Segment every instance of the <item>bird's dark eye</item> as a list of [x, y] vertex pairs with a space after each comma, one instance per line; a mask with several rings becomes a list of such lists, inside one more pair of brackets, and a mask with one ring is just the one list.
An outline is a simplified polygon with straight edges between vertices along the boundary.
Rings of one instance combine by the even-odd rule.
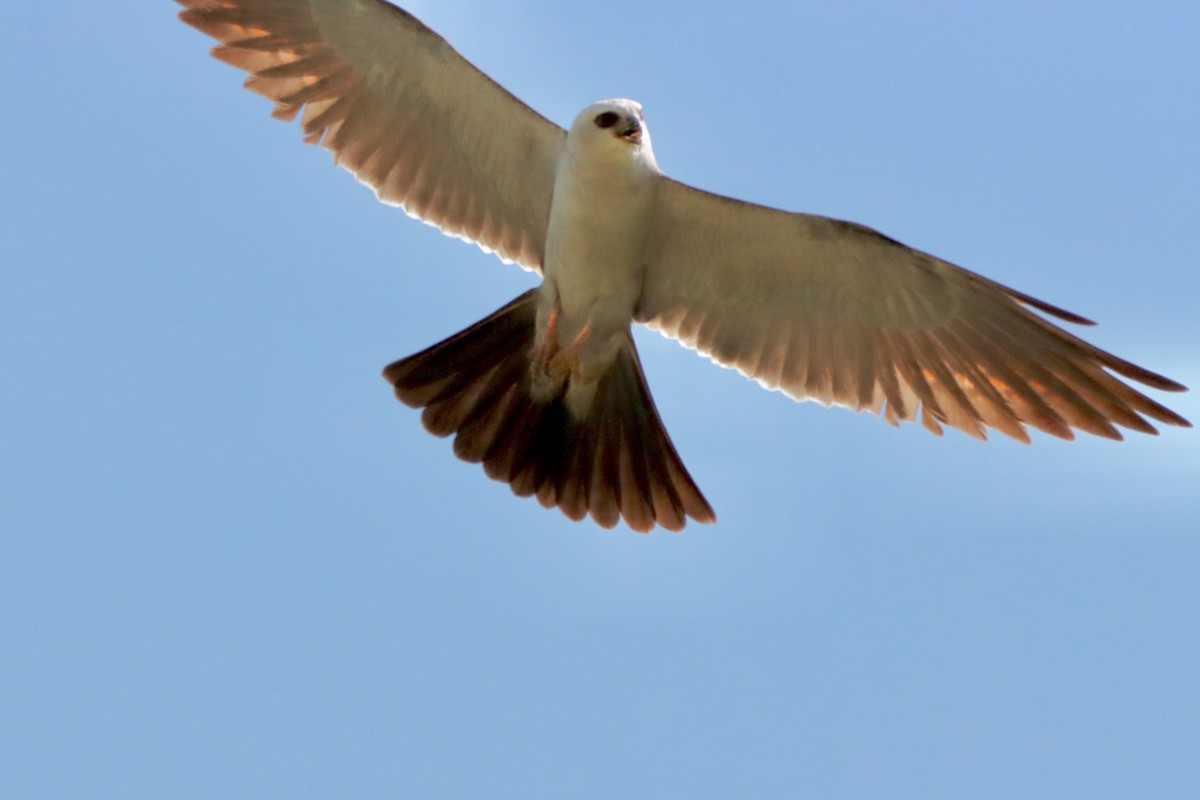
[[596, 116], [594, 122], [597, 127], [604, 129], [611, 128], [618, 122], [620, 118], [618, 114], [610, 111], [606, 111]]

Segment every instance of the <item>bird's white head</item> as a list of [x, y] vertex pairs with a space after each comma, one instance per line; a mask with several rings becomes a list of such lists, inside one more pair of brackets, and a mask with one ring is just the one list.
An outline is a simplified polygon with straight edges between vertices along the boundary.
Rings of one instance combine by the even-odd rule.
[[606, 153], [638, 159], [657, 169], [652, 149], [649, 131], [646, 125], [641, 103], [626, 99], [613, 99], [594, 103], [586, 108], [575, 118], [568, 135], [569, 142], [586, 148], [593, 153]]

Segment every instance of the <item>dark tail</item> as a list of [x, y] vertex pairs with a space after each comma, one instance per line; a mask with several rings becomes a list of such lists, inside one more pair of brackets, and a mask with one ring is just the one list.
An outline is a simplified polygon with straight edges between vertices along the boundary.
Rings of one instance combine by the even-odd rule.
[[462, 332], [415, 355], [389, 365], [383, 372], [400, 400], [411, 407], [423, 407], [422, 420], [427, 430], [441, 438], [455, 433], [454, 451], [463, 460], [480, 463], [491, 478], [509, 483], [517, 496], [535, 496], [547, 508], [558, 506], [570, 518], [581, 521], [589, 512], [600, 525], [610, 529], [622, 517], [632, 530], [648, 532], [657, 524], [671, 530], [682, 530], [688, 516], [701, 523], [715, 522], [715, 514], [689, 475], [672, 444], [654, 406], [632, 339], [628, 335], [616, 361], [601, 380], [584, 419], [576, 418], [564, 401], [565, 389], [548, 402], [538, 402], [530, 396], [530, 356], [535, 336], [536, 290], [531, 290]]

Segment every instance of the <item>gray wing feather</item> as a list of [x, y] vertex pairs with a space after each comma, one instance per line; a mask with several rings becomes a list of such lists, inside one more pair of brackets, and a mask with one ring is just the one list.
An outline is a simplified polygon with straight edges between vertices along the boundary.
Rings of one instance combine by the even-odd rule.
[[1111, 373], [1163, 390], [1182, 391], [1181, 385], [1088, 344], [1033, 312], [1032, 308], [1070, 322], [1089, 324], [1085, 319], [909, 247], [862, 226], [816, 216], [784, 212], [721, 197], [664, 178], [648, 243], [646, 281], [637, 314], [638, 320], [773, 389], [780, 389], [793, 397], [870, 411], [894, 424], [918, 418], [936, 434], [944, 423], [984, 439], [988, 427], [1027, 442], [1026, 424], [1062, 438], [1073, 438], [1072, 428], [1119, 440], [1118, 426], [1154, 434], [1146, 417], [1173, 425], [1188, 425], [1187, 421], [1129, 386]]
[[217, 58], [252, 74], [245, 86], [275, 102], [274, 117], [289, 121], [299, 116], [306, 141], [330, 149], [336, 162], [372, 188], [380, 199], [450, 234], [470, 241], [528, 269], [541, 268], [555, 174], [566, 132], [530, 109], [460, 56], [447, 42], [411, 15], [381, 0], [177, 0], [186, 7], [180, 19], [222, 42], [212, 52]]

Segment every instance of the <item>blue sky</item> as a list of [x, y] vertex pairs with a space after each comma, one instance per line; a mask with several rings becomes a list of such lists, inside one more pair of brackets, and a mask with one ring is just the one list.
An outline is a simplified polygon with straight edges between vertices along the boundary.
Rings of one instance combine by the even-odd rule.
[[[1200, 796], [1200, 440], [1193, 430], [1132, 439], [979, 443], [786, 400], [651, 334], [638, 339], [658, 407], [685, 461], [721, 518], [717, 526], [644, 536], [571, 523], [457, 461], [379, 379], [381, 366], [453, 333], [532, 285], [531, 276], [387, 208], [279, 122], [166, 3], [97, 3], [15, 4], [0, 17], [8, 117], [1, 195], [0, 390], [0, 795], [5, 797], [506, 798], [1178, 798]], [[809, 4], [442, 2], [407, 6], [500, 82], [560, 125], [594, 99], [628, 95], [644, 103], [661, 167], [676, 178], [733, 196], [857, 221], [1102, 323], [1089, 339], [1191, 386], [1200, 386], [1196, 221], [1199, 217], [1200, 10], [1194, 2]], [[1197, 421], [1196, 393], [1159, 397]]]

